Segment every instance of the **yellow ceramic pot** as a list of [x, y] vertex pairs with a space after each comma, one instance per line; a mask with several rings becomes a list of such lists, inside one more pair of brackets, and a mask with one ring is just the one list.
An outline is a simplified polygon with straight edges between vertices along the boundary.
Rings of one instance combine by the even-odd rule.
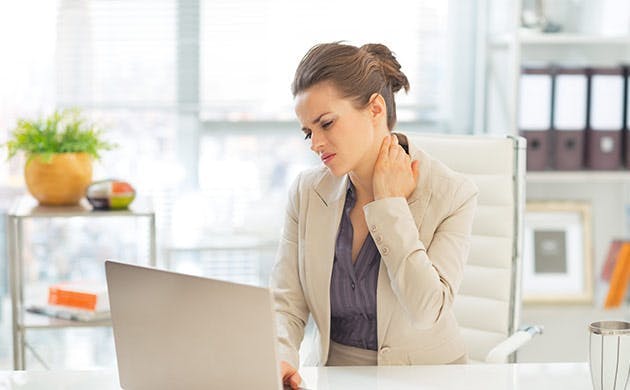
[[85, 194], [86, 189], [92, 180], [92, 164], [91, 157], [86, 153], [60, 153], [52, 155], [52, 159], [48, 163], [39, 155], [32, 156], [27, 162], [25, 168], [25, 179], [28, 190], [42, 205], [76, 205]]

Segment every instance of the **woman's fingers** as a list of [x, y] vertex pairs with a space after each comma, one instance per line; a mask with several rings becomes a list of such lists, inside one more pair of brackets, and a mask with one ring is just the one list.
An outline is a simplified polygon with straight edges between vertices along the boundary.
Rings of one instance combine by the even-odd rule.
[[379, 153], [378, 160], [384, 161], [388, 158], [390, 146], [391, 144], [391, 138], [388, 136], [383, 139]]
[[378, 156], [377, 161], [379, 160], [383, 163], [388, 162], [395, 162], [401, 158], [408, 162], [411, 160], [405, 151], [400, 145], [396, 136], [392, 134], [384, 138], [381, 145]]
[[294, 367], [287, 362], [283, 360], [282, 362], [281, 360], [281, 375], [284, 382], [286, 382], [290, 379], [292, 375], [293, 375], [298, 371]]
[[413, 175], [415, 185], [417, 185], [419, 178], [419, 161], [417, 160], [413, 160], [411, 163], [411, 168]]
[[383, 139], [377, 160], [375, 166], [373, 178], [373, 191], [375, 199], [401, 196], [408, 197], [416, 187], [419, 179], [419, 161], [413, 161], [398, 142], [397, 137], [392, 134]]
[[285, 361], [281, 361], [281, 369], [282, 383], [289, 385], [293, 389], [297, 389], [302, 381], [302, 379], [297, 369]]
[[290, 385], [292, 389], [298, 389], [302, 381], [302, 379], [298, 372], [296, 371], [289, 379], [289, 385]]
[[402, 148], [399, 144], [398, 139], [393, 133], [390, 137], [391, 137], [390, 149], [390, 153], [391, 157], [397, 156]]

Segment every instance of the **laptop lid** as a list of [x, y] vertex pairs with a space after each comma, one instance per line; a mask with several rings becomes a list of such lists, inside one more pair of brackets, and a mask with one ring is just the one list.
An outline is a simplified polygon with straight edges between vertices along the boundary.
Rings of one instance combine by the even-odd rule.
[[271, 294], [268, 289], [222, 281], [111, 261], [106, 261], [105, 265], [119, 375], [121, 387], [128, 390], [145, 389], [182, 389], [237, 388], [282, 389], [277, 356]]

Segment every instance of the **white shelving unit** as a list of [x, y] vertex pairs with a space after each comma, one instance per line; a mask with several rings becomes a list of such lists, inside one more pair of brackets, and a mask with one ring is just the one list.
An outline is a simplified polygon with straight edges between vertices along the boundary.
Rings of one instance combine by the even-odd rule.
[[134, 220], [138, 218], [146, 220], [148, 224], [148, 265], [156, 266], [155, 214], [150, 208], [132, 207], [128, 210], [108, 211], [94, 211], [85, 200], [76, 206], [62, 206], [52, 207], [38, 206], [34, 198], [26, 196], [17, 199], [8, 215], [7, 243], [9, 256], [9, 281], [11, 293], [12, 315], [13, 361], [14, 369], [19, 370], [26, 369], [25, 351], [28, 347], [37, 359], [43, 362], [26, 340], [26, 333], [30, 330], [60, 329], [76, 327], [103, 327], [111, 325], [111, 321], [107, 320], [86, 322], [74, 321], [52, 318], [37, 314], [32, 314], [25, 311], [26, 300], [24, 291], [26, 286], [25, 270], [28, 266], [25, 262], [26, 233], [24, 228], [25, 222], [42, 223], [38, 221], [56, 218], [65, 221], [76, 218], [88, 219], [96, 221], [105, 218], [121, 218]]
[[[518, 134], [517, 111], [519, 96], [519, 82], [521, 67], [525, 64], [551, 63], [564, 65], [591, 66], [611, 66], [630, 62], [630, 16], [628, 33], [610, 35], [576, 32], [540, 33], [521, 29], [521, 10], [525, 0], [487, 0], [486, 5], [487, 34], [484, 38], [487, 44], [479, 46], [486, 47], [484, 71], [479, 74], [485, 79], [484, 87], [484, 100], [478, 113], [484, 118], [482, 127], [489, 133], [501, 133]], [[618, 215], [625, 218], [625, 206], [630, 203], [630, 170], [619, 171], [531, 172], [527, 174], [528, 198], [537, 200], [550, 199], [563, 199], [592, 200], [594, 214], [613, 208], [620, 209]], [[630, 234], [625, 226], [629, 222], [624, 220], [620, 225], [625, 227], [620, 230], [609, 225], [594, 227], [605, 230], [604, 236], [610, 238]], [[595, 242], [594, 258], [596, 271], [607, 249], [608, 241]], [[593, 185], [602, 186], [602, 193], [609, 195], [596, 199], [584, 197]], [[585, 13], [594, 4], [587, 4], [590, 0], [586, 0], [581, 3]], [[591, 32], [595, 29], [585, 25], [584, 29]], [[582, 16], [581, 21], [590, 20]], [[548, 7], [553, 5], [546, 1]]]
[[[552, 64], [583, 66], [612, 66], [630, 62], [630, 16], [628, 33], [603, 35], [591, 26], [581, 25], [586, 32], [570, 31], [555, 33], [535, 33], [521, 29], [521, 10], [526, 0], [485, 0], [486, 33], [478, 47], [485, 48], [482, 71], [478, 71], [478, 85], [483, 85], [483, 101], [478, 105], [477, 112], [483, 119], [476, 122], [485, 132], [518, 134], [517, 111], [519, 100], [519, 82], [521, 67], [526, 64]], [[630, 237], [630, 170], [615, 171], [527, 172], [526, 195], [528, 201], [586, 201], [592, 205], [593, 263], [593, 276], [597, 282], [611, 240], [620, 237]], [[610, 314], [598, 308], [598, 301], [591, 305], [549, 306], [524, 305], [521, 317], [529, 323], [549, 325], [549, 335], [543, 335], [540, 342], [534, 342], [529, 349], [522, 354], [524, 361], [584, 360], [586, 355], [581, 352], [584, 348], [582, 340], [587, 340], [585, 330], [589, 320], [602, 318]], [[599, 6], [596, 0], [583, 0], [578, 3], [586, 9]], [[547, 7], [558, 7], [562, 2], [545, 1]], [[598, 291], [596, 282], [595, 299], [601, 298], [603, 288]], [[588, 23], [594, 16], [579, 18], [584, 23]], [[581, 326], [566, 326], [573, 323]]]
[[[533, 63], [537, 64], [546, 63], [582, 65], [613, 66], [622, 63], [630, 63], [630, 27], [625, 34], [610, 34], [571, 32], [543, 33], [525, 30], [519, 27], [521, 23], [521, 10], [524, 0], [484, 0], [486, 15], [479, 17], [479, 23], [486, 23], [485, 35], [480, 36], [477, 47], [485, 51], [485, 55], [477, 64], [483, 70], [476, 73], [480, 80], [475, 84], [481, 87], [482, 102], [477, 102], [477, 116], [482, 118], [481, 123], [484, 132], [517, 134], [517, 113], [520, 70], [523, 64]], [[585, 0], [581, 3], [595, 2], [597, 0]], [[585, 26], [585, 30], [593, 30], [589, 26]], [[544, 2], [548, 5], [553, 2]]]

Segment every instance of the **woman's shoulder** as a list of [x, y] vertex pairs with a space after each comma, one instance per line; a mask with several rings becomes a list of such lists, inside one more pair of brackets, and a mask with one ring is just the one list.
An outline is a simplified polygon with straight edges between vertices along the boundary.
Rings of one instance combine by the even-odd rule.
[[454, 171], [439, 160], [434, 159], [434, 163], [432, 164], [433, 172], [432, 176], [434, 177], [433, 183], [434, 187], [434, 191], [440, 192], [444, 194], [448, 193], [453, 194], [458, 194], [466, 198], [470, 197], [478, 192], [478, 188], [472, 179], [467, 175]]
[[329, 173], [328, 169], [324, 166], [319, 166], [302, 170], [294, 180], [299, 183], [300, 187], [305, 186], [310, 187], [322, 180]]
[[456, 171], [452, 169], [445, 164], [440, 160], [427, 155], [431, 160], [431, 173], [432, 177], [434, 177], [436, 184], [442, 184], [458, 186], [468, 183], [472, 184], [474, 182], [468, 176], [462, 173]]
[[415, 148], [416, 158], [419, 160], [420, 164], [425, 166], [425, 178], [429, 180], [429, 185], [433, 193], [445, 195], [450, 193], [461, 192], [472, 195], [478, 191], [477, 187], [473, 180], [468, 176], [452, 169], [445, 164], [440, 160], [432, 156], [421, 149]]
[[302, 171], [295, 178], [291, 187], [291, 193], [302, 193], [305, 189], [312, 188], [324, 178], [328, 174], [330, 174], [328, 170], [325, 166], [319, 166], [317, 167], [309, 168]]

